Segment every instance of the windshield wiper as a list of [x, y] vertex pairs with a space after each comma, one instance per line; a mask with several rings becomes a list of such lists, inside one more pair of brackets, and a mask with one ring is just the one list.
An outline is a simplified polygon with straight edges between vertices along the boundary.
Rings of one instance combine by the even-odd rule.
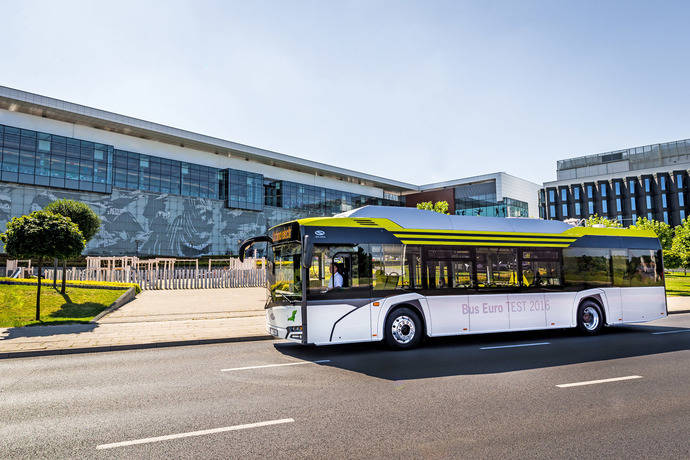
[[288, 297], [283, 291], [273, 291], [281, 296], [291, 304], [289, 305], [294, 305], [297, 301]]

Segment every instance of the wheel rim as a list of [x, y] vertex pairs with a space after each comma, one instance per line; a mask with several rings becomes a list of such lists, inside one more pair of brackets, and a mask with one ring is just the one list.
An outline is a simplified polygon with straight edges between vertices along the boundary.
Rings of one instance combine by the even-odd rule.
[[392, 336], [396, 342], [402, 344], [406, 344], [414, 339], [416, 330], [414, 321], [408, 316], [403, 315], [398, 317], [393, 321], [391, 329]]
[[598, 328], [600, 321], [600, 315], [597, 309], [593, 307], [589, 306], [583, 310], [582, 318], [582, 322], [585, 328], [590, 331], [596, 330]]

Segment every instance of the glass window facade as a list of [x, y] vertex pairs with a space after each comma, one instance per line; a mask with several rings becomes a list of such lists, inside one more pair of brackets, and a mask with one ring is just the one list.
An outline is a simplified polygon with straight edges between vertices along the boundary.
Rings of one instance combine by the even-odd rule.
[[645, 192], [648, 193], [650, 192], [651, 186], [651, 182], [649, 178], [645, 178], [644, 180]]
[[[260, 211], [265, 205], [298, 209], [324, 215], [333, 214], [369, 204], [392, 206], [404, 206], [404, 198], [389, 194], [381, 198], [284, 181], [266, 180], [261, 174], [231, 169], [221, 169], [117, 149], [109, 145], [8, 126], [0, 125], [0, 181], [92, 192], [111, 193], [112, 187], [166, 194], [226, 200], [228, 207]], [[528, 205], [524, 203], [524, 216]]]
[[45, 186], [91, 192], [110, 193], [112, 184], [112, 172], [113, 150], [111, 146], [29, 130], [0, 125], [0, 180], [8, 182]]
[[607, 201], [602, 201], [602, 210], [603, 214], [608, 214], [608, 205]]
[[323, 188], [316, 186], [285, 181], [264, 181], [265, 191], [264, 202], [266, 206], [273, 206], [303, 211], [315, 214], [328, 215], [342, 212], [367, 205], [404, 206], [404, 201], [394, 200]]
[[554, 202], [555, 200], [555, 191], [553, 190], [549, 190], [549, 202]]
[[561, 188], [561, 201], [567, 201], [567, 189], [563, 188], [562, 190]]
[[679, 192], [678, 195], [678, 202], [679, 206], [683, 207], [684, 205], [684, 196], [683, 192]]
[[593, 189], [592, 185], [587, 185], [587, 197], [588, 199], [592, 199], [593, 197]]
[[634, 193], [635, 195], [635, 182], [634, 180], [630, 180], [629, 183], [629, 194], [633, 195]]
[[249, 172], [232, 169], [227, 169], [228, 183], [227, 202], [229, 208], [235, 208], [259, 211], [263, 210], [264, 202], [264, 180], [263, 175]]
[[600, 184], [600, 193], [601, 197], [606, 197], [607, 195], [607, 184], [602, 184], [604, 183]]
[[588, 201], [588, 211], [589, 215], [593, 215], [594, 213], [594, 204], [591, 200], [589, 203]]
[[[497, 202], [496, 183], [492, 181], [461, 185], [454, 188], [455, 206], [455, 215], [501, 217], [528, 217], [528, 203], [507, 197]], [[555, 195], [554, 190], [548, 190], [549, 200], [551, 204]]]
[[664, 176], [660, 176], [659, 180], [660, 182], [660, 189], [663, 191], [667, 190], [666, 189], [666, 177]]
[[580, 216], [581, 214], [581, 206], [579, 202], [576, 202], [575, 205], [575, 214], [576, 216]]

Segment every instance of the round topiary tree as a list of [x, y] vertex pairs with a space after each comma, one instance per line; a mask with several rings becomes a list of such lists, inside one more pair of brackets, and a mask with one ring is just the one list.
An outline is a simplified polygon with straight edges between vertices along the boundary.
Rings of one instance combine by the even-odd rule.
[[7, 223], [6, 231], [0, 235], [0, 239], [4, 244], [5, 250], [10, 257], [21, 259], [38, 259], [38, 275], [36, 309], [36, 320], [40, 322], [40, 298], [43, 261], [50, 258], [60, 258], [64, 259], [77, 256], [82, 252], [85, 246], [85, 241], [79, 227], [68, 218], [60, 215], [44, 211], [36, 211], [26, 216], [16, 217]]
[[[53, 202], [47, 205], [43, 210], [67, 217], [78, 226], [87, 244], [93, 238], [100, 228], [101, 221], [97, 215], [89, 206], [84, 203], [72, 200], [62, 199]], [[63, 259], [63, 267], [61, 293], [65, 295], [66, 279], [66, 259]]]

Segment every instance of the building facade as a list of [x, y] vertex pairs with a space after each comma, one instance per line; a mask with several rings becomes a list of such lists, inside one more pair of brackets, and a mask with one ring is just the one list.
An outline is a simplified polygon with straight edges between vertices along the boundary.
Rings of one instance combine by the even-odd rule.
[[538, 202], [537, 198], [540, 186], [534, 183], [503, 172], [489, 174], [450, 181], [419, 186], [421, 191], [407, 194], [406, 201], [408, 205], [415, 205], [420, 202], [429, 201], [447, 201], [449, 205], [449, 213], [459, 215], [498, 217], [538, 217]]
[[[9, 88], [0, 87], [0, 231], [10, 218], [38, 210], [58, 198], [70, 198], [88, 203], [102, 219], [101, 230], [87, 247], [86, 253], [96, 255], [120, 255], [127, 254], [187, 257], [236, 253], [240, 240], [263, 232], [270, 226], [301, 217], [331, 215], [369, 204], [396, 206], [415, 205], [414, 200], [407, 202], [407, 197], [422, 192], [424, 187], [358, 172], [232, 142]], [[452, 205], [456, 207], [458, 184], [437, 184], [424, 190], [450, 189]], [[503, 175], [499, 172], [495, 194], [496, 204], [503, 198], [500, 186]]]
[[557, 180], [545, 183], [539, 194], [540, 217], [551, 219], [585, 218], [595, 214], [618, 220], [624, 227], [633, 224], [641, 217], [663, 221], [673, 226], [678, 225], [688, 216], [687, 191], [688, 170], [690, 166], [690, 139], [644, 146], [557, 161]]

